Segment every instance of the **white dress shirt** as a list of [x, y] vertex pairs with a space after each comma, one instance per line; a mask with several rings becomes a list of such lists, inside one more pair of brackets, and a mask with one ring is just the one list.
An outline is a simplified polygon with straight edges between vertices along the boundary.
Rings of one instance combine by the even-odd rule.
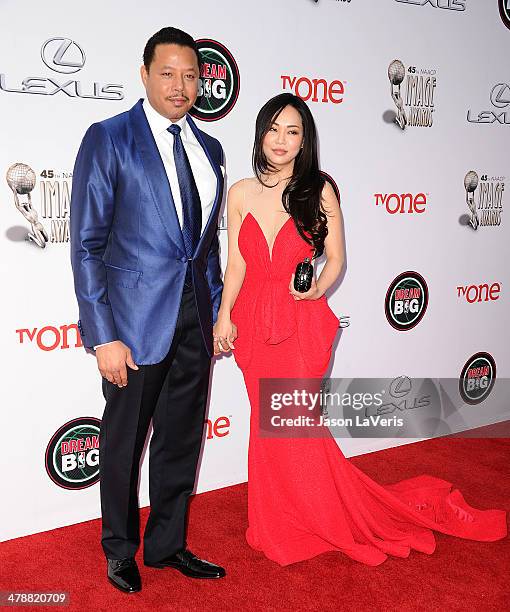
[[[141, 105], [145, 113], [165, 168], [180, 225], [182, 229], [183, 219], [182, 202], [173, 152], [173, 146], [174, 136], [166, 130], [173, 122], [181, 127], [180, 135], [189, 161], [201, 201], [202, 213], [202, 225], [201, 234], [204, 230], [213, 206], [216, 192], [216, 176], [204, 150], [198, 141], [195, 135], [187, 123], [186, 116], [175, 122], [171, 121], [157, 112], [146, 98]], [[109, 343], [94, 346], [95, 349]], [[169, 206], [173, 205], [168, 201]]]
[[[181, 138], [190, 163], [197, 188], [200, 196], [202, 211], [202, 233], [204, 229], [212, 209], [216, 192], [216, 176], [202, 146], [189, 126], [185, 116], [174, 123], [181, 127]], [[173, 153], [173, 146], [174, 136], [166, 130], [172, 123], [169, 119], [159, 114], [145, 98], [142, 105], [162, 159], [168, 178], [177, 214], [181, 228], [183, 221], [182, 204], [178, 180]]]

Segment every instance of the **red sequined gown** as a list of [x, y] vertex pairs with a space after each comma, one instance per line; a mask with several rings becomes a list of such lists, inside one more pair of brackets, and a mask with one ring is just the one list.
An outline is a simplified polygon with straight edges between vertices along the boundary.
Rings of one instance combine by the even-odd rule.
[[289, 280], [298, 262], [311, 255], [311, 248], [299, 235], [290, 216], [277, 235], [271, 255], [261, 227], [251, 212], [243, 220], [238, 239], [239, 247], [246, 264], [246, 276], [230, 317], [239, 329], [233, 355], [243, 374], [251, 406], [250, 434], [248, 464], [248, 527], [246, 535], [248, 544], [282, 566], [313, 557], [325, 551], [339, 551], [360, 562], [375, 566], [385, 561], [388, 555], [407, 557], [412, 549], [430, 554], [435, 550], [435, 539], [432, 530], [464, 538], [481, 541], [495, 541], [507, 535], [506, 512], [502, 510], [478, 510], [468, 505], [459, 490], [446, 481], [429, 475], [422, 475], [389, 485], [380, 485], [346, 459], [331, 434], [321, 437], [268, 438], [259, 435], [259, 378], [321, 378], [326, 371], [331, 355], [331, 347], [338, 328], [338, 320], [323, 297], [317, 300], [294, 301], [288, 290]]

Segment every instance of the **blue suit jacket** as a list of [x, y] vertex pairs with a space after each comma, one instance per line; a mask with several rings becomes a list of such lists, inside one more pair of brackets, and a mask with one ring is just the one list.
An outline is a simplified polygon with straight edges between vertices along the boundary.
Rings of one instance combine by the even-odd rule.
[[[131, 110], [90, 126], [83, 139], [74, 165], [70, 221], [72, 267], [80, 315], [79, 328], [85, 346], [89, 347], [119, 339], [132, 350], [135, 363], [144, 365], [157, 363], [164, 359], [171, 345], [178, 315], [187, 264], [183, 239], [168, 179], [140, 100]], [[213, 207], [191, 262], [194, 289], [204, 342], [208, 352], [212, 356], [212, 325], [216, 319], [223, 287], [219, 260], [218, 217], [223, 191], [223, 149], [218, 141], [200, 130], [188, 115], [187, 121], [205, 152], [217, 177], [217, 188]]]

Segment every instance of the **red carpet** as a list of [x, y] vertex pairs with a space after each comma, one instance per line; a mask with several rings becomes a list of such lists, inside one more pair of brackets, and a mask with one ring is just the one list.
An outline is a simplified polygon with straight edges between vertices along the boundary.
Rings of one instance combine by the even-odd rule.
[[[190, 505], [189, 548], [198, 555], [226, 566], [228, 576], [215, 582], [191, 580], [174, 571], [144, 568], [139, 555], [143, 586], [141, 594], [124, 595], [109, 585], [105, 578], [105, 564], [99, 542], [100, 522], [92, 521], [6, 542], [0, 545], [0, 590], [69, 591], [72, 603], [67, 610], [273, 610], [371, 610], [384, 611], [397, 610], [500, 611], [508, 608], [510, 593], [510, 538], [489, 544], [463, 540], [435, 532], [437, 548], [431, 556], [413, 551], [408, 559], [390, 558], [379, 567], [368, 567], [338, 553], [327, 553], [308, 561], [282, 568], [249, 548], [244, 539], [246, 524], [246, 488], [244, 484], [196, 496]], [[467, 502], [480, 509], [499, 508], [510, 511], [510, 438], [471, 439], [441, 438], [389, 449], [352, 458], [354, 464], [380, 483], [385, 484], [423, 473], [428, 473], [448, 480], [463, 491]], [[142, 512], [142, 524], [148, 515], [145, 508]], [[44, 605], [29, 609], [48, 609]]]

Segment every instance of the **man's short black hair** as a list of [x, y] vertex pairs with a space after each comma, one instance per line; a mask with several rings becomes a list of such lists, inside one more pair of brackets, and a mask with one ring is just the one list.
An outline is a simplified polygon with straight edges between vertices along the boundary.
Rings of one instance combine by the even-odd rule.
[[193, 49], [197, 57], [199, 68], [201, 64], [199, 51], [196, 43], [192, 36], [185, 32], [177, 28], [171, 27], [165, 27], [154, 34], [147, 42], [143, 54], [143, 61], [147, 72], [154, 58], [155, 51], [157, 44], [174, 44]]

